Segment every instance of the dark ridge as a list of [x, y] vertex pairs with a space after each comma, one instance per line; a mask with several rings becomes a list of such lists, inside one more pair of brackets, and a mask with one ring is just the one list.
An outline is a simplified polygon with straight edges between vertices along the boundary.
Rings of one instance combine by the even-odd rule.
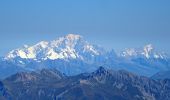
[[29, 72], [31, 73], [26, 72], [18, 73], [4, 80], [3, 82], [9, 91], [9, 92], [14, 100], [69, 100], [87, 100], [91, 99], [94, 100], [104, 100], [118, 100], [116, 99], [125, 100], [169, 100], [170, 98], [170, 80], [166, 80], [156, 81], [146, 77], [142, 77], [129, 72], [124, 70], [115, 71], [103, 68], [104, 67], [99, 67], [97, 70], [91, 73], [87, 73], [81, 74], [74, 76], [69, 76], [65, 77], [63, 74], [56, 70], [50, 69], [44, 69], [40, 71], [34, 72]]

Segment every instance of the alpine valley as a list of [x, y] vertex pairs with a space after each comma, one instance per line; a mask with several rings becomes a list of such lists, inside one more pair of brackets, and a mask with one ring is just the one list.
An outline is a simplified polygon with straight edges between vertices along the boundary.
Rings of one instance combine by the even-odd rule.
[[135, 48], [126, 49], [120, 53], [116, 53], [113, 49], [109, 51], [99, 46], [91, 44], [85, 40], [82, 36], [74, 34], [69, 34], [65, 36], [49, 42], [45, 41], [42, 41], [32, 46], [29, 46], [25, 45], [22, 47], [11, 51], [5, 56], [0, 58], [0, 78], [3, 79], [9, 76], [18, 72], [22, 72], [24, 71], [26, 72], [39, 70], [44, 69], [56, 69], [61, 72], [64, 73], [69, 76], [76, 75], [86, 72], [92, 72], [96, 70], [100, 66], [102, 66], [109, 69], [118, 70], [122, 69], [139, 75], [146, 76], [150, 77], [151, 76], [158, 72], [166, 71], [170, 70], [170, 61], [169, 57], [166, 53], [160, 52], [153, 48], [152, 44], [147, 45], [142, 48], [135, 49]]

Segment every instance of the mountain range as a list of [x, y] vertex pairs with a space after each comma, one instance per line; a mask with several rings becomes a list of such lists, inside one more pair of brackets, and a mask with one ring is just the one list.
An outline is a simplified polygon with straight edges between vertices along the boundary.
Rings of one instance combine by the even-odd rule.
[[99, 67], [96, 71], [89, 73], [83, 73], [78, 75], [72, 76], [68, 76], [60, 72], [55, 69], [43, 69], [38, 71], [26, 72], [20, 72], [13, 75], [3, 80], [0, 85], [0, 91], [3, 91], [2, 96], [5, 100], [169, 100], [170, 96], [170, 80], [166, 79], [167, 80], [154, 80], [143, 76], [139, 76], [123, 70], [113, 71], [115, 70], [106, 69], [103, 67]]
[[22, 47], [11, 51], [6, 55], [0, 59], [0, 78], [2, 79], [7, 77], [18, 72], [24, 71], [26, 72], [40, 70], [45, 68], [48, 69], [56, 69], [65, 74], [69, 76], [76, 75], [86, 72], [91, 72], [95, 71], [98, 67], [99, 66], [104, 66], [105, 68], [117, 70], [123, 69], [136, 74], [144, 76], [151, 76], [160, 71], [165, 71], [170, 70], [170, 61], [169, 57], [166, 53], [160, 52], [154, 49], [152, 45], [150, 44], [147, 45], [142, 48], [138, 48], [136, 49], [134, 48], [126, 49], [119, 53], [117, 53], [113, 50], [107, 50], [99, 46], [91, 44], [85, 40], [82, 36], [74, 34], [69, 34], [65, 36], [49, 42], [47, 41], [42, 41], [32, 46], [25, 45]]

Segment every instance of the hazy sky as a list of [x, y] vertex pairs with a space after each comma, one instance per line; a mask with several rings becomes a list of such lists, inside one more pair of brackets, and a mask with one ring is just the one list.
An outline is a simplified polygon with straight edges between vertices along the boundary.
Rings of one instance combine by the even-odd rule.
[[170, 45], [169, 47], [170, 39], [170, 0], [0, 0], [0, 56], [5, 55], [9, 51], [16, 48], [20, 47], [25, 44], [32, 45], [42, 40], [52, 40], [69, 33], [74, 33], [79, 34], [85, 37], [89, 41], [94, 44], [99, 44], [106, 48], [112, 48], [119, 51], [127, 47], [141, 47], [146, 44], [151, 43], [157, 48], [166, 52], [170, 52]]

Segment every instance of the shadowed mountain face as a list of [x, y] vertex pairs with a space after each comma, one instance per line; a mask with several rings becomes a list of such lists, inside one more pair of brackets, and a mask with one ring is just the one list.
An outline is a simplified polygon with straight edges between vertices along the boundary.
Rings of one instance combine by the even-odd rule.
[[10, 77], [6, 78], [3, 82], [9, 91], [9, 92], [14, 100], [69, 100], [169, 100], [170, 98], [170, 80], [155, 81], [146, 77], [141, 77], [123, 70], [118, 71], [108, 70], [107, 70], [102, 67], [99, 68], [99, 69], [91, 73], [86, 73], [68, 77], [56, 70], [50, 70], [44, 69], [40, 71], [36, 72], [29, 72], [31, 73], [26, 72], [18, 73]]
[[163, 71], [159, 72], [152, 76], [151, 78], [156, 79], [160, 79], [158, 80], [163, 79], [170, 79], [170, 71]]
[[1, 81], [0, 83], [0, 100], [11, 100], [11, 98], [10, 94], [9, 94], [7, 89], [5, 88], [3, 83]]

